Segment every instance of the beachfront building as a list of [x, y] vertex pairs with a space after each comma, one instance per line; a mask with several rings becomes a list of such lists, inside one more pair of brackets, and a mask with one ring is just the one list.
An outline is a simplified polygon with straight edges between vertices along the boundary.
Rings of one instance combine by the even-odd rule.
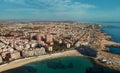
[[20, 53], [22, 53], [22, 57], [29, 57], [29, 51], [28, 50], [24, 50]]
[[52, 52], [53, 51], [53, 47], [52, 46], [48, 46], [48, 51]]
[[75, 43], [75, 47], [80, 47], [81, 43], [80, 41], [79, 41]]
[[71, 44], [69, 43], [67, 43], [67, 48], [70, 48], [71, 46]]
[[0, 57], [0, 64], [3, 63], [3, 60], [1, 56]]
[[27, 57], [38, 56], [46, 54], [45, 48], [43, 47], [39, 48], [36, 48], [28, 50], [23, 50], [22, 53], [23, 57]]
[[33, 50], [29, 50], [27, 56], [31, 57], [34, 56], [34, 51]]
[[39, 48], [37, 48], [39, 55], [43, 55], [46, 54], [45, 48], [43, 47]]
[[21, 52], [15, 51], [9, 55], [11, 55], [11, 60], [13, 60], [21, 58], [20, 53]]

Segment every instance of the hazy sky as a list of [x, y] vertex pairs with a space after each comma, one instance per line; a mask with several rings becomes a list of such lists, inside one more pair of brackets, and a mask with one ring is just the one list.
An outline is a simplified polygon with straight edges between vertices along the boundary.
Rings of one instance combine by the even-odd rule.
[[49, 20], [53, 21], [64, 20], [82, 21], [120, 21], [120, 0], [0, 0], [0, 20], [16, 19], [20, 19], [37, 20], [45, 21]]

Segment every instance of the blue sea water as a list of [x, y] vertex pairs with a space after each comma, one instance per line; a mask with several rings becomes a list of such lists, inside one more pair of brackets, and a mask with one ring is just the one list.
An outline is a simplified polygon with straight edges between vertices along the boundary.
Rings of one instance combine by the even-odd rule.
[[102, 31], [106, 33], [107, 33], [107, 34], [112, 36], [112, 41], [114, 41], [120, 43], [120, 23], [115, 22], [117, 23], [102, 23], [108, 26], [102, 29]]
[[[112, 41], [119, 43], [120, 43], [120, 22], [91, 22], [91, 24], [95, 24], [93, 23], [98, 24], [102, 24], [106, 26], [107, 27], [105, 27], [100, 30], [108, 35], [112, 36], [111, 42]], [[120, 55], [120, 48], [116, 47], [108, 47], [109, 49], [109, 51], [107, 52]], [[89, 22], [88, 21], [88, 23], [89, 23]]]
[[[101, 23], [108, 26], [102, 29], [102, 31], [106, 33], [111, 36], [112, 36], [112, 41], [120, 43], [120, 23], [119, 22], [111, 23], [113, 22], [109, 23]], [[120, 48], [114, 47], [108, 47], [110, 48], [108, 52], [115, 54], [116, 54], [120, 55]]]

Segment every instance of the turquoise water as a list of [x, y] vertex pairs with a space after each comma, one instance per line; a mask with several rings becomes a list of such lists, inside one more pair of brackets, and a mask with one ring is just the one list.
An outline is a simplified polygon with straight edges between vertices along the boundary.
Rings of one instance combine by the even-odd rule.
[[2, 73], [120, 73], [120, 72], [118, 72], [113, 70], [107, 69], [109, 68], [104, 68], [95, 64], [90, 60], [88, 58], [82, 57], [62, 57], [64, 58], [51, 59], [39, 62], [36, 62], [28, 64], [18, 68], [14, 69], [4, 72]]
[[[26, 65], [21, 68], [18, 68], [18, 69], [7, 72], [8, 73], [17, 73], [15, 72], [22, 73], [49, 73], [47, 72], [52, 73], [85, 73], [86, 69], [90, 67], [93, 67], [93, 64], [90, 62], [91, 61], [83, 57], [66, 57], [68, 58], [65, 57], [63, 58], [59, 58], [50, 60], [40, 61], [42, 62], [37, 62], [29, 64]], [[31, 70], [30, 69], [35, 71], [33, 72], [28, 72]], [[23, 72], [19, 72], [20, 70]], [[20, 69], [24, 69], [22, 70]]]

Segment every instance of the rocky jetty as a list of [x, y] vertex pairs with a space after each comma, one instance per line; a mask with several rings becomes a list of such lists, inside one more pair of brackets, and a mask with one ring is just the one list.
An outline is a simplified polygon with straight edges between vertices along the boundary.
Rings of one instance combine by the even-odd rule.
[[102, 40], [101, 43], [101, 49], [103, 49], [103, 50], [108, 46], [120, 47], [120, 43], [118, 43], [111, 41], [106, 40]]

